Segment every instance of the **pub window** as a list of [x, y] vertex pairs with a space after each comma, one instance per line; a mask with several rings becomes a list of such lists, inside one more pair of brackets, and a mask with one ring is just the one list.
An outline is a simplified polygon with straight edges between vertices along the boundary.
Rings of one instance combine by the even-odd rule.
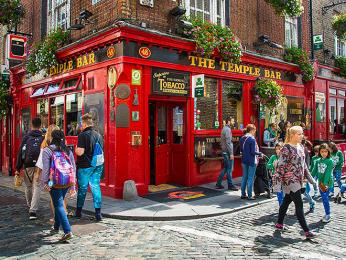
[[166, 108], [165, 106], [161, 106], [159, 107], [158, 108], [158, 137], [157, 144], [166, 144], [167, 142], [167, 113]]
[[234, 81], [227, 80], [223, 80], [222, 83], [222, 119], [225, 120], [225, 118], [230, 117], [234, 118], [235, 122], [234, 128], [237, 129], [242, 129], [243, 127], [243, 114], [242, 87], [242, 83]]
[[225, 24], [225, 0], [203, 0], [205, 1], [199, 0], [185, 0], [184, 5], [186, 9], [186, 15], [192, 17], [198, 17], [204, 20], [205, 21], [210, 21], [213, 23], [218, 24], [224, 26]]
[[90, 94], [85, 96], [84, 101], [84, 112], [87, 113], [91, 113], [94, 126], [94, 129], [100, 133], [102, 135], [104, 135], [104, 93], [93, 93], [95, 94]]
[[67, 89], [75, 87], [78, 81], [78, 79], [69, 79], [71, 80], [64, 81], [62, 88], [65, 89]]
[[337, 90], [335, 89], [330, 88], [329, 91], [330, 94], [332, 95], [336, 95], [337, 94]]
[[338, 95], [341, 96], [345, 97], [345, 91], [343, 90], [338, 90]]
[[54, 93], [58, 91], [60, 87], [60, 84], [59, 83], [55, 83], [53, 84], [49, 84], [45, 94], [48, 94], [46, 95]]
[[45, 86], [41, 86], [43, 87], [40, 87], [34, 90], [31, 96], [30, 96], [31, 98], [36, 97], [42, 96], [43, 95], [45, 90]]
[[316, 117], [316, 122], [325, 122], [326, 111], [326, 107], [325, 102], [321, 103], [323, 102], [316, 102], [316, 113], [315, 111]]
[[329, 126], [330, 126], [329, 131], [332, 135], [333, 134], [337, 132], [336, 124], [337, 122], [336, 117], [337, 113], [336, 108], [336, 98], [330, 98], [329, 101], [329, 118], [330, 122]]
[[173, 132], [173, 143], [176, 144], [183, 144], [184, 123], [184, 119], [183, 121], [184, 116], [183, 114], [184, 112], [182, 108], [183, 107], [177, 106], [175, 107], [173, 107]]
[[54, 124], [57, 126], [62, 130], [64, 130], [64, 109], [65, 97], [63, 96], [58, 96], [50, 99], [50, 108], [51, 106], [50, 115], [50, 124]]
[[337, 133], [341, 134], [345, 134], [345, 115], [344, 111], [345, 107], [344, 105], [345, 99], [337, 99]]
[[335, 56], [346, 56], [346, 42], [338, 37], [336, 34], [334, 37], [334, 42]]
[[329, 99], [329, 133], [332, 134], [344, 134], [346, 133], [345, 124], [345, 91], [343, 90], [338, 90], [331, 88], [329, 90], [330, 95], [331, 95]]
[[305, 124], [304, 111], [304, 99], [302, 98], [291, 97], [287, 97], [287, 120], [291, 122], [292, 125], [300, 125], [303, 121]]
[[79, 126], [79, 120], [82, 114], [82, 93], [74, 93], [76, 94], [71, 94], [66, 96], [66, 135], [69, 136], [77, 136], [80, 131]]
[[199, 130], [203, 129], [208, 130], [219, 128], [218, 113], [218, 80], [211, 78], [205, 78], [205, 82], [204, 97], [195, 98], [196, 110], [197, 115], [196, 116], [196, 125], [195, 127]]
[[48, 14], [47, 25], [48, 31], [53, 31], [54, 29], [61, 28], [65, 31], [70, 25], [70, 0], [52, 0], [48, 6]]
[[47, 130], [48, 126], [48, 112], [49, 108], [48, 99], [37, 100], [37, 116], [41, 119], [42, 125], [42, 130]]

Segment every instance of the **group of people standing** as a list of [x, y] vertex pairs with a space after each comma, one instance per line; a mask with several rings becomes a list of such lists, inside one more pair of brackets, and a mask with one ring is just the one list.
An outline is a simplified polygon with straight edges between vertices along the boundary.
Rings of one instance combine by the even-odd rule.
[[[315, 208], [315, 201], [310, 195], [311, 185], [313, 186], [315, 200], [320, 195], [322, 200], [325, 212], [322, 221], [326, 223], [331, 220], [331, 215], [329, 199], [334, 193], [334, 178], [337, 183], [340, 190], [336, 198], [342, 198], [346, 189], [346, 184], [342, 184], [341, 179], [341, 171], [344, 161], [343, 153], [337, 147], [334, 143], [324, 144], [314, 147], [315, 155], [310, 159], [310, 155], [307, 146], [308, 142], [304, 140], [304, 134], [302, 126], [292, 126], [288, 123], [284, 126], [285, 131], [281, 134], [284, 142], [277, 142], [278, 139], [274, 133], [275, 129], [275, 124], [270, 125], [269, 129], [265, 135], [265, 141], [270, 146], [275, 144], [275, 154], [272, 156], [267, 164], [267, 169], [271, 171], [273, 175], [272, 177], [273, 189], [277, 194], [277, 198], [280, 206], [278, 218], [275, 228], [282, 231], [288, 228], [283, 224], [289, 205], [293, 202], [295, 205], [295, 213], [300, 224], [305, 233], [306, 238], [313, 238], [317, 235], [310, 231], [306, 222], [303, 207], [302, 193], [310, 203], [310, 211], [313, 212]], [[255, 138], [256, 128], [253, 124], [248, 124], [245, 129], [245, 133], [240, 139], [240, 148], [242, 156], [242, 166], [243, 174], [241, 184], [241, 198], [251, 200], [256, 199], [252, 196], [254, 180], [258, 159], [264, 155], [260, 152]], [[218, 189], [223, 188], [221, 182], [225, 173], [227, 173], [228, 188], [232, 190], [237, 190], [232, 181], [233, 159], [234, 161], [231, 127], [230, 128], [231, 120], [228, 118], [221, 134], [221, 143], [224, 161], [224, 167], [219, 176], [216, 186]]]
[[82, 211], [89, 183], [92, 192], [94, 204], [96, 221], [102, 220], [101, 211], [102, 198], [100, 186], [100, 182], [103, 171], [103, 140], [101, 135], [93, 129], [92, 115], [86, 114], [81, 117], [81, 127], [82, 131], [78, 136], [78, 142], [74, 152], [75, 152], [77, 159], [76, 163], [73, 152], [66, 144], [64, 132], [55, 125], [50, 125], [45, 134], [41, 130], [41, 118], [34, 118], [32, 121], [32, 129], [23, 137], [17, 157], [16, 170], [16, 175], [20, 175], [22, 167], [24, 173], [25, 193], [27, 205], [29, 209], [29, 219], [33, 220], [38, 218], [38, 210], [40, 201], [41, 189], [50, 193], [51, 201], [51, 208], [54, 219], [54, 224], [51, 229], [51, 234], [58, 234], [61, 227], [64, 233], [59, 241], [63, 242], [72, 238], [72, 233], [67, 214], [66, 201], [66, 195], [68, 191], [71, 198], [77, 194], [77, 206], [74, 215], [77, 219], [82, 217]]

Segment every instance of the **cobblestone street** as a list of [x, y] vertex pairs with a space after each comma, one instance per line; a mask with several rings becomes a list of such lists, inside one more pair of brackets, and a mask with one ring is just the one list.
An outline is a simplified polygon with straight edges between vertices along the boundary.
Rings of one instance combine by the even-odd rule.
[[315, 213], [307, 215], [309, 225], [321, 234], [316, 240], [312, 241], [305, 240], [291, 209], [286, 220], [289, 225], [294, 227], [287, 233], [274, 232], [273, 224], [276, 219], [278, 207], [276, 202], [270, 203], [247, 209], [232, 214], [216, 217], [189, 221], [141, 222], [107, 219], [100, 223], [93, 223], [88, 216], [84, 216], [81, 221], [71, 220], [75, 237], [69, 243], [61, 244], [57, 243], [58, 235], [50, 236], [48, 231], [50, 227], [49, 220], [50, 216], [48, 202], [43, 201], [39, 220], [29, 221], [27, 216], [23, 193], [7, 188], [1, 187], [0, 194], [1, 207], [0, 212], [0, 258], [20, 258], [67, 259], [71, 258], [108, 259], [222, 259], [263, 258], [278, 259], [287, 258], [291, 259], [301, 257], [309, 259], [344, 259], [346, 255], [345, 240], [344, 235], [346, 230], [345, 219], [345, 204], [337, 205], [332, 202], [333, 221], [325, 225], [320, 222], [323, 212], [322, 204], [318, 203]]

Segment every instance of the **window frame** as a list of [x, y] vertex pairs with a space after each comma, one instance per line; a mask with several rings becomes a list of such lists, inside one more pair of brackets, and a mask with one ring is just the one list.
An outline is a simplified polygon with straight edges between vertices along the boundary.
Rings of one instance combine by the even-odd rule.
[[[226, 0], [209, 0], [209, 4], [210, 12], [209, 10], [210, 22], [217, 24], [218, 15], [217, 12], [217, 1], [220, 1], [221, 3], [220, 8], [221, 6], [221, 23], [220, 25], [224, 27], [226, 23]], [[184, 6], [186, 9], [186, 14], [187, 16], [191, 16], [191, 9], [196, 9], [204, 14], [206, 13], [203, 8], [203, 10], [196, 7], [191, 8], [191, 1], [201, 1], [199, 0], [184, 0]], [[204, 6], [204, 0], [203, 2], [203, 6]]]
[[[285, 31], [285, 45], [288, 47], [298, 47], [299, 42], [298, 41], [298, 18], [293, 18], [286, 16], [285, 17], [285, 27], [284, 25]], [[289, 38], [287, 38], [286, 27], [286, 25], [289, 25]], [[295, 30], [295, 31], [293, 30], [294, 28]]]
[[[71, 21], [71, 13], [70, 9], [71, 5], [71, 0], [52, 0], [51, 2], [51, 6], [47, 6], [47, 15], [48, 19], [47, 20], [47, 27], [48, 31], [52, 31], [58, 28], [62, 28], [66, 30], [70, 27]], [[59, 10], [63, 10], [64, 7], [65, 19], [65, 23], [60, 23], [62, 22], [58, 20], [61, 18], [57, 16], [59, 16]]]
[[[334, 36], [334, 52], [335, 56], [339, 56], [344, 57], [346, 56], [346, 41], [341, 40], [335, 33]], [[340, 54], [339, 52], [339, 48], [340, 49], [338, 45], [339, 43], [343, 45], [342, 48], [342, 52], [344, 53]]]
[[[334, 86], [330, 86], [328, 89], [328, 119], [327, 123], [329, 124], [331, 123], [331, 119], [330, 102], [331, 98], [335, 99], [335, 113], [336, 123], [334, 127], [336, 127], [336, 132], [333, 132], [333, 134], [330, 130], [330, 127], [328, 127], [328, 131], [329, 135], [336, 136], [343, 136], [346, 132], [345, 133], [339, 132], [339, 117], [340, 119], [339, 110], [339, 104], [340, 100], [343, 100], [344, 114], [344, 125], [345, 123], [345, 110], [346, 106], [345, 105], [346, 97], [339, 94], [341, 92], [346, 90], [340, 89]], [[331, 93], [331, 90], [335, 90], [335, 92], [336, 94]]]

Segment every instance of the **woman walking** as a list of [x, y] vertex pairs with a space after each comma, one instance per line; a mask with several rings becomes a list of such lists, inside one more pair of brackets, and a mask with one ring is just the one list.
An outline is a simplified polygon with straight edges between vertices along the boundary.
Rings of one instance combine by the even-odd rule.
[[310, 183], [315, 184], [315, 182], [308, 170], [305, 160], [304, 148], [301, 143], [303, 138], [303, 129], [299, 126], [293, 126], [287, 130], [286, 143], [282, 149], [279, 158], [275, 177], [276, 178], [275, 183], [280, 185], [275, 185], [274, 190], [277, 191], [281, 186], [285, 195], [279, 210], [279, 214], [277, 223], [274, 227], [278, 230], [285, 230], [283, 223], [289, 206], [293, 201], [295, 205], [297, 219], [305, 233], [306, 238], [310, 239], [315, 237], [316, 235], [310, 231], [307, 225], [304, 214], [302, 196], [301, 197], [304, 175]]
[[54, 221], [54, 225], [51, 231], [53, 233], [58, 233], [61, 226], [65, 234], [58, 241], [63, 242], [72, 238], [71, 226], [70, 226], [64, 206], [64, 199], [68, 189], [71, 197], [76, 194], [75, 189], [76, 167], [73, 154], [66, 146], [64, 133], [59, 130], [54, 130], [51, 135], [52, 137], [51, 144], [43, 150], [42, 156], [43, 164], [43, 168], [41, 176], [41, 184], [46, 191], [50, 192], [51, 198], [52, 199], [55, 211]]
[[[246, 133], [240, 140], [240, 147], [242, 154], [242, 163], [243, 175], [241, 185], [241, 199], [247, 199], [252, 200], [256, 199], [252, 195], [253, 186], [255, 173], [258, 162], [258, 157], [263, 154], [259, 152], [259, 148], [255, 139], [256, 127], [252, 124], [248, 124], [246, 127]], [[246, 187], [247, 189], [247, 196], [246, 193]]]

